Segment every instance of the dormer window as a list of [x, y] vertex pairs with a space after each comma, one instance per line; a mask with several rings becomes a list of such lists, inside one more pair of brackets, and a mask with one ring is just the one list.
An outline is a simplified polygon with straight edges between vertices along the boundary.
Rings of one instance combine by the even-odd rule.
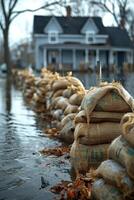
[[95, 42], [94, 41], [94, 33], [92, 32], [86, 32], [85, 39], [85, 41], [87, 44]]
[[54, 32], [49, 32], [48, 35], [48, 42], [51, 43], [58, 43], [58, 32], [52, 31]]

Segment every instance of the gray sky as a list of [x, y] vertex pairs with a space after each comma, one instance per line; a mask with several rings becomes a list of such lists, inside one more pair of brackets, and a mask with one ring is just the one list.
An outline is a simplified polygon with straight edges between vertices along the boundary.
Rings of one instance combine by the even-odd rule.
[[[10, 33], [10, 45], [12, 45], [19, 42], [25, 38], [26, 38], [30, 37], [30, 33], [32, 33], [33, 21], [33, 17], [36, 13], [36, 15], [45, 15], [49, 14], [48, 12], [44, 10], [40, 10], [40, 11], [32, 13], [28, 12], [21, 15], [16, 18], [13, 22], [11, 26]], [[35, 9], [41, 6], [43, 1], [44, 0], [21, 0], [19, 4], [16, 9], [17, 10], [25, 9], [26, 8]], [[110, 14], [105, 14], [103, 17], [103, 22], [105, 26], [109, 26], [112, 25], [113, 21], [113, 19]], [[63, 10], [62, 13], [65, 14], [65, 10]]]

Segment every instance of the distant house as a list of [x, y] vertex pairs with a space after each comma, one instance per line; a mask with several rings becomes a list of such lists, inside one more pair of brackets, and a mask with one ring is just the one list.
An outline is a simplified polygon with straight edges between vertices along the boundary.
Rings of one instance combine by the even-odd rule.
[[37, 70], [44, 66], [54, 65], [56, 69], [63, 67], [69, 69], [79, 69], [80, 67], [85, 65], [89, 67], [94, 68], [99, 59], [104, 67], [110, 66], [114, 64], [120, 67], [125, 63], [133, 64], [133, 51], [130, 39], [127, 32], [117, 27], [104, 27], [101, 17], [73, 17], [69, 15], [65, 17], [49, 16], [34, 16], [34, 22], [33, 33], [35, 45], [35, 66]]

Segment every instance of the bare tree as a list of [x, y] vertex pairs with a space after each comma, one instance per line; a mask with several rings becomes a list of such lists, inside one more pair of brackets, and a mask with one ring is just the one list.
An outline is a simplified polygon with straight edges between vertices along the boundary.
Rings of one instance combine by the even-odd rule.
[[125, 28], [127, 23], [130, 10], [129, 6], [130, 0], [91, 0], [91, 4], [94, 5], [98, 6], [98, 7], [103, 10], [102, 11], [110, 13], [113, 17], [117, 25], [118, 26], [124, 29]]
[[19, 15], [25, 12], [34, 12], [43, 9], [50, 9], [51, 11], [51, 6], [57, 5], [62, 5], [63, 3], [63, 1], [61, 0], [45, 0], [45, 4], [38, 8], [33, 10], [29, 9], [21, 10], [17, 11], [15, 10], [17, 5], [20, 1], [21, 0], [0, 0], [0, 18], [1, 16], [0, 23], [0, 28], [2, 32], [3, 39], [4, 53], [4, 62], [6, 63], [8, 75], [12, 74], [11, 73], [10, 57], [9, 40], [9, 34], [10, 26], [14, 19]]

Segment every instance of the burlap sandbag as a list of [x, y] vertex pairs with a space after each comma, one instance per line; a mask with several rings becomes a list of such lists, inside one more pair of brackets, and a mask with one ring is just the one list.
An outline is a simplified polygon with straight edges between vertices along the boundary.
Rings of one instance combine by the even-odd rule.
[[62, 109], [58, 109], [53, 111], [52, 110], [51, 114], [53, 118], [54, 119], [58, 120], [58, 121], [62, 119], [63, 115], [63, 110]]
[[62, 89], [55, 91], [52, 95], [53, 98], [55, 98], [59, 96], [62, 96], [62, 94], [64, 90]]
[[77, 113], [78, 112], [78, 108], [80, 108], [76, 105], [73, 105], [69, 104], [66, 108], [64, 112], [64, 115], [67, 115], [71, 113]]
[[59, 133], [59, 136], [58, 137], [69, 144], [72, 144], [74, 140], [74, 131], [75, 127], [73, 121], [72, 122], [71, 120], [67, 122]]
[[56, 103], [55, 106], [56, 109], [62, 109], [64, 111], [67, 107], [69, 105], [68, 100], [67, 98], [61, 97], [60, 98]]
[[98, 200], [123, 200], [123, 196], [120, 190], [117, 188], [111, 185], [106, 183], [103, 179], [100, 179], [96, 180], [94, 183], [93, 181], [92, 190], [92, 195], [91, 195], [93, 199]]
[[128, 113], [124, 115], [121, 121], [122, 132], [124, 137], [133, 148], [134, 146], [134, 113]]
[[93, 110], [97, 111], [116, 112], [127, 112], [131, 111], [131, 108], [129, 106], [124, 100], [115, 90], [110, 90], [112, 91], [107, 92], [98, 102], [96, 105], [95, 109]]
[[79, 139], [80, 144], [88, 145], [95, 144], [102, 144], [111, 142], [114, 139], [120, 135], [121, 135], [121, 131], [120, 124], [118, 123], [108, 122], [104, 122], [102, 123], [91, 123], [89, 124], [85, 123], [81, 123], [77, 124], [75, 128], [75, 132], [74, 134], [75, 140]]
[[70, 86], [72, 85], [77, 87], [81, 90], [85, 91], [85, 88], [81, 81], [77, 78], [72, 76], [67, 76], [66, 78]]
[[53, 84], [52, 85], [52, 90], [55, 91], [62, 89], [66, 89], [68, 85], [68, 81], [64, 78], [63, 80], [63, 78], [61, 79], [55, 80]]
[[134, 179], [134, 148], [130, 147], [126, 140], [121, 136], [120, 136], [114, 140], [111, 144], [109, 148], [109, 158], [114, 160], [118, 162], [123, 165], [126, 169], [127, 172], [130, 177], [130, 178]]
[[107, 152], [109, 145], [110, 144], [94, 145], [90, 146], [79, 144], [79, 142], [75, 140], [71, 148], [70, 154], [71, 158], [71, 163], [73, 167], [76, 171], [88, 171], [90, 167], [95, 167], [99, 166], [99, 164], [103, 161], [107, 159]]
[[[86, 113], [88, 124], [89, 122], [89, 117], [93, 110], [99, 108], [99, 111], [112, 112], [128, 112], [132, 110], [134, 110], [134, 101], [133, 99], [127, 91], [118, 83], [109, 83], [98, 86], [100, 87], [95, 87], [90, 89], [86, 95], [85, 95], [81, 104], [82, 109], [84, 109]], [[112, 94], [110, 93], [112, 90]], [[114, 94], [113, 92], [114, 90]]]
[[47, 109], [55, 109], [57, 102], [62, 98], [64, 97], [59, 96], [61, 97], [57, 97], [55, 98], [49, 99], [49, 108]]
[[72, 95], [69, 99], [69, 103], [73, 105], [76, 105], [80, 106], [81, 105], [81, 101], [82, 101], [85, 94], [83, 93], [76, 93]]
[[75, 92], [72, 88], [68, 88], [64, 90], [63, 93], [62, 93], [65, 98], [70, 98]]
[[87, 121], [86, 114], [84, 110], [80, 110], [82, 111], [79, 111], [76, 115], [74, 119], [74, 123], [76, 124], [81, 123], [87, 123]]
[[102, 178], [108, 183], [113, 185], [118, 188], [123, 192], [123, 196], [126, 198], [129, 198], [133, 196], [134, 194], [134, 183], [128, 176], [124, 167], [123, 167], [119, 164], [116, 162], [112, 160], [107, 160], [103, 162], [102, 162], [100, 166], [98, 167], [96, 171], [96, 175], [98, 178]]
[[[125, 114], [123, 113], [107, 112], [92, 112], [90, 116], [90, 122], [92, 123], [107, 122], [120, 122], [122, 117]], [[87, 123], [87, 119], [86, 114], [84, 110], [83, 110], [79, 112], [76, 116], [74, 120], [75, 124], [80, 123]]]
[[76, 115], [76, 113], [71, 113], [67, 115], [62, 119], [61, 124], [62, 127], [65, 126], [66, 123], [68, 123], [68, 121], [73, 121]]

